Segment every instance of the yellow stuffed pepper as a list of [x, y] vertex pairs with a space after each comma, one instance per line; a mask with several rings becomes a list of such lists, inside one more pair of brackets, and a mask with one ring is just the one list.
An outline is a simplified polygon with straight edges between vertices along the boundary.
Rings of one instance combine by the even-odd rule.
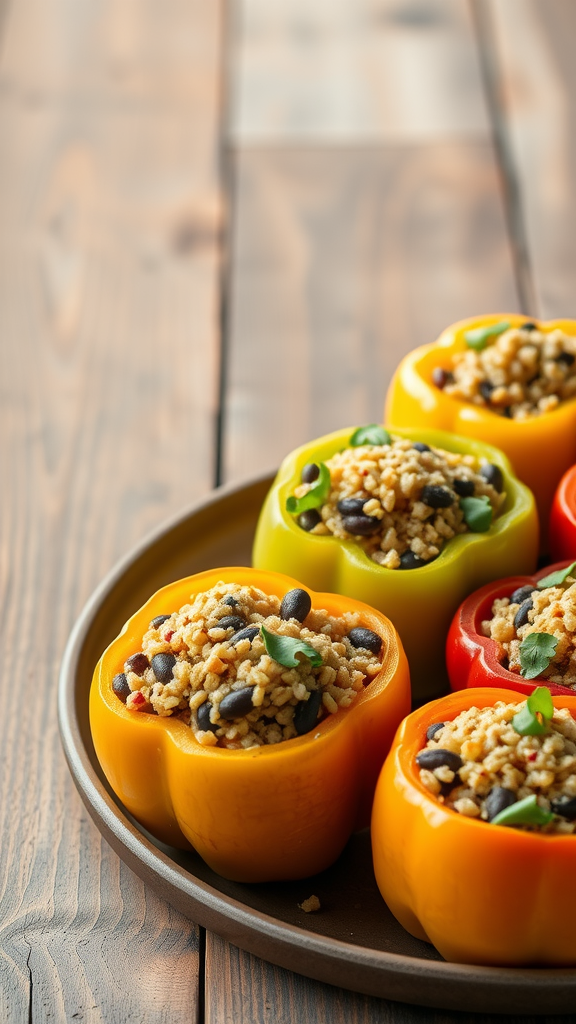
[[576, 934], [573, 927], [576, 903], [576, 777], [574, 773], [576, 729], [576, 696], [552, 697], [544, 686], [523, 702], [520, 694], [507, 690], [481, 689], [460, 691], [416, 710], [401, 725], [377, 785], [371, 828], [375, 874], [379, 888], [395, 917], [413, 936], [433, 943], [445, 959], [461, 963], [507, 966], [576, 966]]
[[450, 431], [495, 445], [507, 454], [518, 477], [531, 488], [535, 496], [541, 525], [543, 550], [547, 550], [547, 528], [554, 492], [563, 474], [576, 460], [576, 320], [558, 320], [536, 323], [519, 314], [499, 314], [461, 321], [446, 329], [435, 343], [420, 347], [404, 358], [394, 374], [385, 402], [385, 420], [393, 427], [423, 427]]
[[448, 688], [443, 650], [449, 625], [458, 605], [472, 590], [505, 574], [533, 572], [538, 546], [536, 513], [531, 492], [516, 479], [505, 456], [491, 446], [466, 438], [431, 430], [399, 430], [391, 435], [381, 426], [342, 430], [306, 445], [287, 456], [265, 501], [257, 528], [253, 553], [254, 566], [293, 574], [307, 586], [359, 598], [389, 616], [398, 630], [409, 660], [413, 694], [417, 701], [436, 696]]
[[301, 878], [322, 871], [336, 859], [354, 829], [368, 825], [375, 782], [397, 726], [410, 707], [410, 683], [405, 655], [392, 624], [382, 615], [355, 600], [305, 591], [296, 581], [280, 574], [246, 568], [223, 568], [197, 574], [161, 589], [128, 621], [119, 637], [109, 646], [96, 667], [90, 697], [90, 723], [96, 753], [112, 789], [137, 820], [163, 842], [185, 848], [189, 842], [215, 871], [236, 881], [253, 882]]

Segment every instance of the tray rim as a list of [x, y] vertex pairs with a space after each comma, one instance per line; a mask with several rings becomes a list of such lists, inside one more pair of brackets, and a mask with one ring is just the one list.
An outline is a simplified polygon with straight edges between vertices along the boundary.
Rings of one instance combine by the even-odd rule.
[[154, 528], [111, 568], [89, 597], [71, 631], [62, 660], [58, 688], [58, 722], [64, 754], [80, 797], [103, 837], [139, 877], [191, 921], [210, 930], [248, 952], [278, 966], [315, 980], [372, 996], [441, 1009], [469, 1011], [473, 984], [475, 1012], [514, 1014], [554, 1014], [572, 1012], [576, 996], [576, 968], [508, 968], [457, 964], [384, 951], [333, 938], [296, 926], [252, 908], [210, 886], [173, 860], [132, 823], [97, 775], [82, 738], [76, 710], [76, 674], [80, 653], [96, 616], [116, 583], [149, 549], [190, 518], [225, 500], [243, 496], [246, 491], [272, 482], [274, 473], [265, 473], [249, 480], [218, 487]]

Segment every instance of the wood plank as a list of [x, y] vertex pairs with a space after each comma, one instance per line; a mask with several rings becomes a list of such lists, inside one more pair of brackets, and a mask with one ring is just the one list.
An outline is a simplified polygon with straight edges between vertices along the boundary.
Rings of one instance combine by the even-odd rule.
[[243, 0], [234, 8], [237, 46], [236, 75], [231, 112], [231, 130], [234, 141], [253, 145], [386, 141], [486, 137], [488, 126], [480, 85], [477, 53], [471, 32], [469, 7], [465, 0], [426, 0], [426, 4], [392, 0], [318, 0], [313, 5], [306, 0], [270, 4], [267, 0]]
[[0, 685], [3, 782], [0, 792], [0, 978], [2, 1021], [82, 1020], [122, 1024], [128, 1019], [182, 1024], [195, 1018], [198, 1001], [198, 929], [147, 890], [104, 844], [79, 801], [62, 756], [57, 732], [55, 691], [59, 663], [68, 632], [90, 591], [114, 562], [150, 528], [211, 487], [214, 469], [214, 424], [218, 383], [217, 321], [221, 203], [217, 169], [221, 6], [194, 0], [169, 0], [160, 8], [149, 0], [22, 0], [8, 12], [0, 61], [0, 384], [0, 429], [4, 442], [2, 456], [1, 642], [3, 669]]
[[487, 7], [492, 16], [496, 60], [499, 74], [499, 90], [512, 158], [519, 187], [538, 313], [543, 317], [574, 316], [574, 268], [576, 264], [576, 204], [573, 187], [576, 171], [576, 71], [573, 58], [573, 43], [576, 32], [576, 9], [571, 0], [491, 0]]
[[274, 148], [243, 148], [238, 152], [226, 418], [225, 479], [234, 481], [262, 470], [273, 470], [288, 451], [308, 440], [345, 425], [380, 420], [386, 388], [399, 358], [417, 345], [432, 341], [446, 325], [464, 316], [519, 308], [493, 153], [488, 143], [463, 143], [455, 141], [417, 146]]
[[316, 982], [274, 967], [225, 943], [217, 937], [208, 936], [206, 954], [212, 968], [207, 978], [205, 1010], [205, 1024], [264, 1024], [269, 1021], [275, 1024], [294, 1024], [302, 1022], [313, 1024], [421, 1024], [531, 1024], [573, 1024], [574, 1014], [529, 1017], [437, 1010], [365, 996]]

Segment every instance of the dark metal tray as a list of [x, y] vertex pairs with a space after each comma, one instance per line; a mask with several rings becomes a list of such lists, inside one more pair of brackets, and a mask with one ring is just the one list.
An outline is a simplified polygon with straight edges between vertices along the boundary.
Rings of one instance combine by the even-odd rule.
[[[373, 876], [368, 832], [355, 835], [336, 864], [326, 872], [302, 882], [255, 885], [228, 882], [211, 871], [198, 856], [163, 846], [136, 824], [109, 789], [100, 770], [92, 745], [88, 717], [88, 697], [93, 669], [102, 651], [120, 630], [127, 618], [158, 588], [180, 577], [212, 567], [250, 564], [252, 539], [260, 507], [272, 479], [267, 477], [241, 487], [220, 489], [153, 533], [109, 574], [90, 599], [70, 635], [61, 670], [59, 697], [59, 721], [64, 750], [78, 790], [97, 827], [121, 858], [154, 890], [192, 920], [246, 950], [283, 967], [319, 980], [371, 995], [439, 1008], [532, 1015], [572, 1012], [576, 1003], [576, 970], [525, 969], [521, 970], [456, 965], [445, 962], [432, 946], [412, 938], [394, 919], [378, 892]], [[305, 915], [297, 905], [314, 893], [321, 899], [321, 912]]]

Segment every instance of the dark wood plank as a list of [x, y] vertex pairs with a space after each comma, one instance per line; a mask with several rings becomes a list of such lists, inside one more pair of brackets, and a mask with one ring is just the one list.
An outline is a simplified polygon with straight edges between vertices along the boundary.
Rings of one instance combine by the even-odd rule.
[[495, 59], [499, 78], [499, 94], [508, 144], [518, 185], [538, 314], [543, 317], [574, 316], [574, 269], [576, 265], [576, 204], [573, 185], [576, 175], [576, 68], [573, 57], [573, 47], [576, 30], [576, 6], [569, 0], [491, 0], [485, 7], [491, 18]]
[[490, 144], [445, 141], [414, 146], [283, 148], [242, 148], [237, 154], [237, 187], [231, 304], [230, 360], [226, 412], [225, 479], [243, 478], [261, 469], [274, 469], [287, 452], [308, 440], [345, 425], [380, 420], [387, 385], [400, 357], [417, 345], [433, 340], [446, 325], [464, 316], [518, 308], [510, 250], [508, 246], [494, 158]]
[[245, 953], [209, 934], [206, 952], [207, 960], [211, 965], [206, 988], [206, 1024], [250, 1024], [254, 1021], [278, 1024], [392, 1024], [574, 1024], [575, 1014], [516, 1018], [506, 1015], [436, 1010], [364, 996], [307, 979], [293, 973], [273, 968], [254, 956]]
[[147, 890], [105, 845], [79, 802], [61, 753], [56, 724], [56, 682], [60, 658], [71, 625], [93, 587], [114, 562], [151, 527], [211, 486], [214, 468], [214, 431], [218, 354], [217, 319], [221, 203], [217, 171], [221, 6], [196, 0], [134, 3], [124, 0], [22, 0], [8, 10], [0, 62], [0, 430], [2, 438], [1, 680], [0, 905], [2, 1020], [8, 1024], [52, 1020], [187, 1022], [195, 1019], [198, 1002], [199, 958], [197, 928]]

